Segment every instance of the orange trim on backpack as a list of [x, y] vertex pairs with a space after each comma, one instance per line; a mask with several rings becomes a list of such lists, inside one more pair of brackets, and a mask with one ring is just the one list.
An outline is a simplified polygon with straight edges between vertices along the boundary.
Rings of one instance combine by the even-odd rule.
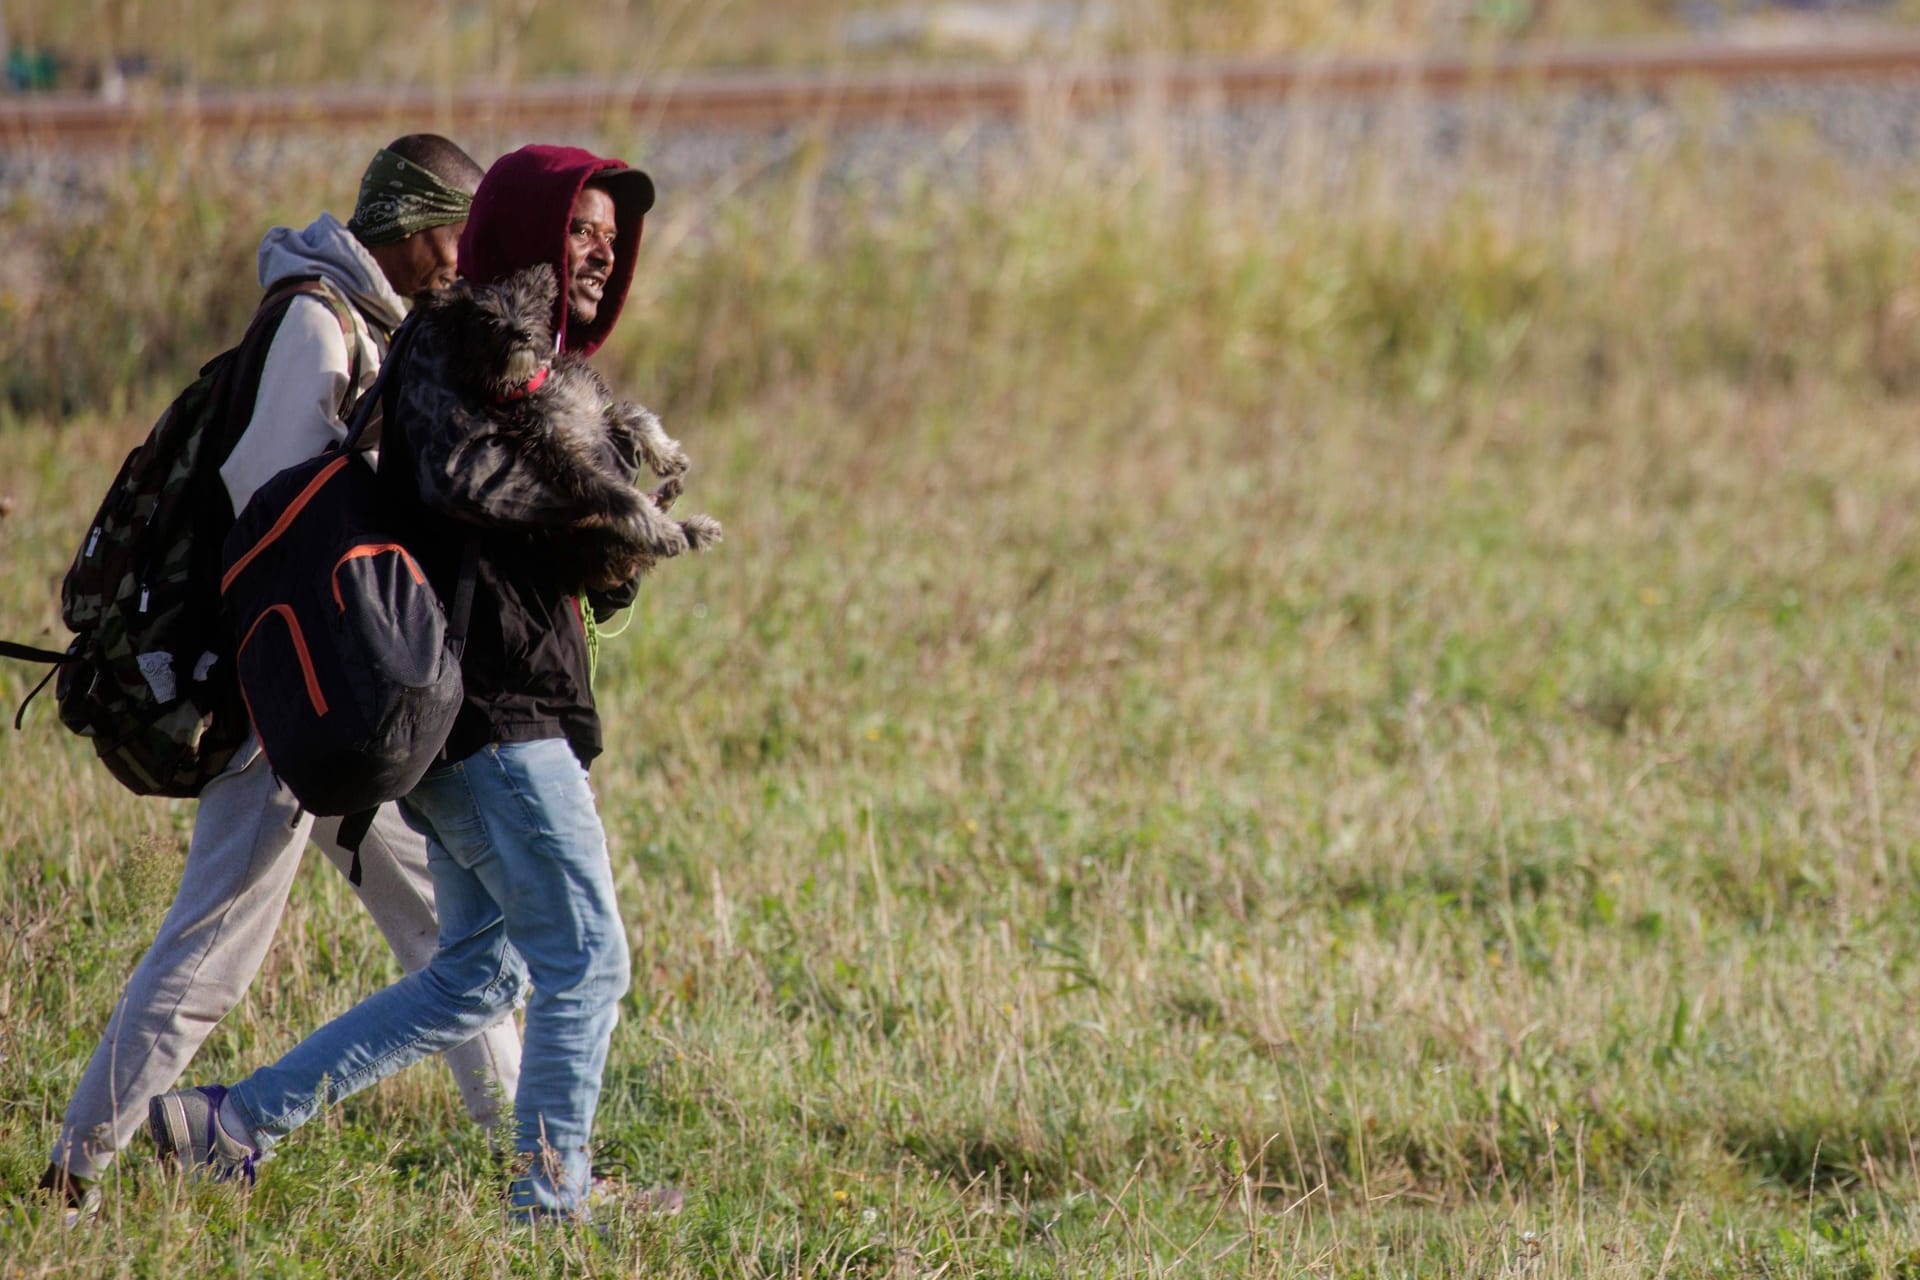
[[329, 712], [300, 624], [290, 604], [280, 603], [268, 607], [257, 616], [236, 651], [236, 658], [246, 647], [261, 624], [271, 615], [279, 615], [285, 618], [311, 702], [317, 715], [323, 717]]
[[225, 593], [235, 578], [269, 545], [285, 532], [292, 522], [323, 486], [346, 465], [351, 461], [351, 454], [343, 454], [317, 474], [295, 498], [265, 534], [224, 573], [221, 583], [221, 594]]
[[333, 568], [331, 579], [333, 597], [340, 611], [344, 613], [344, 601], [339, 582], [339, 570], [350, 560], [390, 552], [399, 553], [417, 584], [425, 586], [427, 580], [417, 563], [404, 547], [397, 543], [357, 544], [342, 555]]

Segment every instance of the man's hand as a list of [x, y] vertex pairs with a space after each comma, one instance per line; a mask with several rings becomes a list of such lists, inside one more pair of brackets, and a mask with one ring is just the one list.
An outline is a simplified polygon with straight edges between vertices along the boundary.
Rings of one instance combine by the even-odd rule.
[[640, 571], [640, 563], [636, 560], [623, 560], [605, 566], [600, 574], [586, 583], [589, 590], [596, 592], [611, 592], [625, 585], [634, 579]]

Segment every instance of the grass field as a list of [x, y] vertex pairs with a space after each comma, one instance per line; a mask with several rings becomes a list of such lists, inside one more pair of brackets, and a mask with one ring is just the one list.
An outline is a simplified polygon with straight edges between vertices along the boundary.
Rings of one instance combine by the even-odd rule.
[[[69, 1232], [28, 1197], [67, 1094], [170, 893], [193, 810], [123, 795], [40, 705], [0, 742], [0, 1276], [1871, 1276], [1920, 1274], [1914, 1134], [1920, 1078], [1920, 655], [1920, 445], [1920, 189], [1838, 171], [1787, 140], [1566, 177], [1489, 162], [1439, 194], [1365, 164], [1337, 184], [1247, 176], [1151, 152], [1098, 171], [1036, 141], [959, 192], [907, 175], [890, 194], [826, 189], [803, 167], [733, 199], [664, 201], [608, 372], [663, 411], [698, 463], [689, 503], [727, 521], [719, 553], [660, 570], [632, 627], [601, 658], [611, 750], [594, 773], [637, 959], [600, 1119], [603, 1168], [690, 1189], [684, 1215], [530, 1240], [499, 1228], [499, 1179], [438, 1066], [414, 1068], [287, 1141], [251, 1196], [168, 1181], [139, 1150], [120, 1161], [98, 1225]], [[214, 164], [139, 171], [97, 208], [10, 211], [12, 242], [38, 264], [0, 304], [7, 424], [0, 431], [0, 636], [54, 636], [54, 585], [98, 491], [163, 394], [248, 304], [217, 264], [244, 263], [261, 224], [333, 198], [313, 171], [243, 188]], [[305, 871], [264, 974], [195, 1064], [194, 1080], [232, 1079], [393, 974], [338, 876]], [[6, 666], [0, 696], [13, 706], [30, 673]]]

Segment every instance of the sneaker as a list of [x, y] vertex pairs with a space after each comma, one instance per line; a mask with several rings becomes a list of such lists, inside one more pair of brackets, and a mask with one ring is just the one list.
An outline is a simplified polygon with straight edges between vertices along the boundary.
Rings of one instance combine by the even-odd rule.
[[682, 1188], [669, 1185], [646, 1187], [636, 1187], [616, 1178], [595, 1177], [590, 1187], [588, 1201], [592, 1209], [599, 1212], [625, 1213], [640, 1216], [671, 1216], [679, 1214], [685, 1206], [686, 1196]]
[[228, 1091], [224, 1086], [212, 1085], [160, 1094], [150, 1100], [148, 1126], [162, 1163], [175, 1163], [187, 1174], [205, 1173], [216, 1181], [228, 1181], [241, 1177], [249, 1186], [255, 1182], [256, 1149], [230, 1135], [219, 1120], [219, 1111]]
[[58, 1164], [50, 1163], [37, 1184], [38, 1191], [50, 1193], [49, 1198], [64, 1212], [64, 1225], [71, 1228], [90, 1221], [98, 1215], [101, 1204], [100, 1190], [92, 1180], [77, 1177]]
[[634, 1187], [623, 1180], [596, 1176], [592, 1180], [586, 1201], [576, 1212], [567, 1213], [528, 1206], [507, 1206], [506, 1221], [510, 1227], [535, 1227], [554, 1224], [588, 1227], [604, 1235], [610, 1222], [626, 1219], [678, 1215], [686, 1204], [686, 1194], [681, 1188], [672, 1186]]

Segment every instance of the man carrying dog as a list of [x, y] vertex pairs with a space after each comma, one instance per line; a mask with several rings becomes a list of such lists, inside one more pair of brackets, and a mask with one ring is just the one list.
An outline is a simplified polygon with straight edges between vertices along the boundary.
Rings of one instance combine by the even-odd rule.
[[[515, 1099], [517, 1162], [509, 1192], [510, 1213], [520, 1219], [587, 1217], [592, 1127], [619, 1000], [628, 987], [628, 944], [618, 912], [606, 842], [585, 769], [602, 747], [589, 673], [585, 610], [533, 537], [566, 518], [565, 487], [516, 471], [463, 433], [460, 393], [447, 379], [450, 335], [435, 326], [438, 307], [416, 320], [382, 431], [381, 481], [397, 512], [414, 513], [407, 541], [444, 599], [450, 598], [471, 538], [477, 538], [471, 623], [462, 660], [465, 701], [439, 764], [399, 805], [407, 820], [428, 837], [442, 932], [440, 947], [425, 970], [405, 977], [314, 1033], [278, 1062], [228, 1087], [205, 1086], [156, 1097], [150, 1123], [162, 1157], [224, 1177], [250, 1176], [257, 1160], [315, 1111], [498, 1019], [528, 976], [534, 988], [526, 1014], [526, 1063]], [[653, 186], [645, 174], [575, 148], [531, 146], [502, 157], [481, 182], [459, 251], [466, 280], [484, 286], [546, 264], [558, 282], [552, 330], [558, 351], [588, 356], [607, 338], [625, 299]], [[650, 1209], [678, 1207], [672, 1195], [648, 1199]], [[612, 601], [630, 600], [631, 579]]]
[[[354, 855], [340, 845], [340, 818], [314, 819], [280, 785], [251, 740], [202, 792], [179, 890], [149, 950], [138, 963], [71, 1100], [41, 1186], [84, 1214], [97, 1202], [95, 1183], [147, 1116], [150, 1097], [172, 1086], [212, 1029], [240, 1001], [264, 958], [309, 837], [344, 874]], [[248, 423], [220, 471], [236, 512], [270, 476], [343, 438], [345, 411], [375, 378], [391, 337], [418, 292], [450, 283], [455, 276], [458, 244], [482, 170], [466, 153], [442, 136], [404, 136], [378, 151], [364, 173], [353, 217], [345, 226], [325, 212], [304, 229], [274, 228], [259, 245], [259, 278], [264, 291], [299, 278], [316, 278], [329, 297], [301, 294], [287, 307], [269, 345]], [[387, 805], [358, 846], [362, 875], [355, 891], [405, 970], [418, 971], [433, 955], [438, 931], [425, 842]], [[503, 1008], [498, 1019], [445, 1049], [468, 1110], [482, 1125], [492, 1125], [517, 1087], [520, 1057], [517, 1035]]]

